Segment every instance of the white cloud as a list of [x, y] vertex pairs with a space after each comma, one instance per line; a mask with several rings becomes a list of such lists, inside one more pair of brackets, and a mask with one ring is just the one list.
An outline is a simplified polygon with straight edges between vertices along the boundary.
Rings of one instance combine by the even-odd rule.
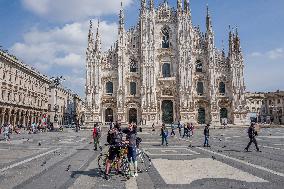
[[272, 51], [267, 52], [267, 56], [268, 55], [270, 59], [274, 60], [277, 59], [284, 58], [284, 50], [281, 48], [277, 48], [279, 49], [270, 50]]
[[249, 54], [249, 57], [255, 58], [259, 57], [260, 58], [266, 58], [271, 60], [275, 60], [284, 59], [284, 49], [282, 48], [275, 48], [277, 49], [273, 49], [263, 53], [259, 52], [253, 52]]
[[[120, 0], [21, 0], [24, 7], [28, 10], [39, 16], [56, 21], [76, 21], [88, 18], [89, 17], [106, 15], [111, 14], [117, 14], [119, 10], [120, 6]], [[124, 7], [132, 4], [135, 0], [122, 0]]]
[[276, 48], [263, 53], [257, 52], [252, 53], [248, 55], [245, 59], [245, 73], [247, 86], [249, 91], [260, 91], [258, 90], [267, 91], [275, 91], [278, 89], [284, 89], [284, 77], [283, 73], [284, 67], [284, 52], [283, 48]]
[[[87, 46], [87, 42], [89, 26], [89, 21], [84, 21], [82, 22], [76, 22], [72, 24], [67, 24], [62, 27], [57, 27], [47, 30], [42, 30], [39, 28], [31, 28], [30, 31], [23, 35], [23, 42], [15, 43], [11, 48], [11, 52], [28, 64], [43, 72], [48, 75], [52, 76], [55, 74], [60, 74], [72, 77], [80, 78], [80, 82], [73, 82], [75, 79], [70, 82], [74, 88], [83, 91], [82, 78], [85, 78], [85, 53]], [[107, 50], [117, 39], [117, 29], [118, 27], [116, 23], [109, 23], [101, 20], [100, 25], [100, 31], [102, 39], [102, 46], [103, 50]], [[94, 33], [95, 35], [96, 24], [94, 24]], [[97, 19], [92, 22], [96, 23]]]
[[[61, 28], [54, 28], [46, 31], [42, 31], [37, 28], [32, 28], [28, 33], [23, 34], [24, 41], [20, 43], [15, 43], [11, 49], [14, 54], [18, 56], [26, 62], [31, 64], [38, 65], [38, 66], [43, 65], [45, 71], [48, 64], [51, 67], [56, 65], [73, 68], [74, 67], [82, 67], [85, 63], [85, 50], [87, 47], [87, 38], [89, 26], [89, 21], [84, 22], [78, 22], [71, 24], [67, 24]], [[102, 45], [104, 51], [111, 46], [117, 38], [117, 25], [114, 23], [108, 23], [104, 21], [100, 23], [100, 31], [102, 38]]]

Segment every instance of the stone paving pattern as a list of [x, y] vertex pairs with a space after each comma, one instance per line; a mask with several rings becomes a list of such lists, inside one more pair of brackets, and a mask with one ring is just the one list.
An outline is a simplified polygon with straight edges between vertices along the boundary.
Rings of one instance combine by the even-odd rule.
[[[0, 141], [0, 189], [17, 188], [25, 188], [29, 189], [36, 188], [44, 189], [57, 188], [71, 188], [69, 189], [90, 188], [100, 189], [107, 188], [137, 188], [141, 189], [162, 188], [214, 188], [218, 189], [239, 188], [265, 189], [269, 188], [282, 189], [284, 181], [284, 128], [265, 128], [261, 129], [260, 135], [257, 139], [262, 152], [256, 152], [253, 145], [248, 153], [243, 151], [248, 141], [246, 128], [231, 128], [229, 129], [211, 129], [210, 148], [203, 148], [203, 131], [200, 129], [195, 130], [194, 136], [189, 139], [184, 139], [177, 137], [169, 137], [169, 146], [160, 146], [161, 141], [158, 128], [155, 133], [149, 129], [145, 129], [139, 135], [143, 139], [141, 147], [152, 157], [153, 165], [149, 172], [140, 173], [138, 177], [127, 180], [121, 176], [112, 175], [111, 180], [107, 181], [103, 179], [97, 168], [97, 159], [99, 152], [93, 150], [93, 146], [91, 137], [92, 131], [80, 131], [78, 134], [71, 129], [67, 129], [63, 132], [53, 133], [42, 133], [34, 135], [25, 134], [17, 135], [12, 135], [11, 142]], [[106, 143], [104, 134], [102, 143]], [[107, 151], [107, 147], [104, 147], [103, 151]], [[188, 147], [190, 143], [192, 147]]]

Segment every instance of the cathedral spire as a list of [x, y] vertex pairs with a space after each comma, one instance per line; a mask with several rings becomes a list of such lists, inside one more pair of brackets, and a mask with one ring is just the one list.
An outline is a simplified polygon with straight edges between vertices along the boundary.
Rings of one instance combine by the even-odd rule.
[[229, 49], [228, 56], [231, 57], [233, 53], [234, 49], [233, 40], [234, 42], [233, 38], [233, 35], [231, 30], [231, 26], [229, 24]]
[[147, 6], [146, 8], [147, 4], [146, 6], [146, 0], [141, 0], [141, 11], [140, 9], [141, 13], [142, 14], [146, 13]]
[[151, 11], [154, 10], [154, 0], [150, 0], [150, 9]]
[[121, 6], [119, 16], [119, 33], [123, 31], [124, 27], [124, 14], [123, 5], [121, 1]]
[[210, 17], [209, 7], [207, 3], [207, 10], [206, 21], [206, 25], [207, 31], [208, 31], [212, 30], [212, 26], [211, 15]]
[[97, 28], [96, 35], [95, 48], [95, 52], [96, 52], [100, 53], [101, 51], [101, 38], [99, 30], [100, 25], [100, 21], [98, 20]]
[[182, 11], [182, 0], [177, 0], [177, 9], [180, 14]]
[[184, 0], [184, 10], [185, 14], [190, 14], [190, 9], [189, 0]]
[[90, 20], [88, 38], [88, 51], [91, 52], [94, 48], [94, 41], [92, 28], [93, 24], [92, 25], [92, 20]]

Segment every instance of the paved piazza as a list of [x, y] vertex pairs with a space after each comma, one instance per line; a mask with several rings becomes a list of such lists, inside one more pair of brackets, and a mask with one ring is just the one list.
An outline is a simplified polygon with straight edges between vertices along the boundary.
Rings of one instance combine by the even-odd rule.
[[[149, 172], [140, 173], [138, 177], [127, 180], [120, 176], [112, 175], [111, 180], [109, 181], [104, 180], [98, 171], [97, 160], [99, 153], [94, 151], [91, 143], [91, 131], [82, 131], [77, 133], [70, 129], [59, 133], [42, 133], [35, 135], [22, 134], [12, 136], [12, 141], [7, 143], [2, 140], [0, 142], [0, 189], [16, 188], [39, 188], [43, 189], [58, 188], [68, 188], [73, 189], [86, 188], [129, 188], [133, 189], [138, 188], [143, 188], [147, 189], [154, 188], [222, 188], [226, 189], [231, 188], [256, 188], [260, 189], [275, 188], [283, 189], [284, 177], [284, 128], [263, 128], [259, 137], [257, 138], [262, 151], [261, 153], [256, 152], [253, 145], [248, 153], [243, 151], [248, 141], [245, 128], [237, 128], [235, 129], [212, 129], [210, 141], [212, 147], [208, 148], [202, 148], [203, 137], [200, 129], [196, 130], [192, 139], [188, 140], [172, 137], [169, 138], [169, 146], [160, 146], [160, 137], [158, 131], [152, 132], [145, 128], [142, 133], [138, 133], [143, 140], [142, 147], [152, 157], [152, 166]], [[107, 151], [107, 147], [104, 147], [103, 151]], [[187, 147], [191, 143], [192, 147]]]

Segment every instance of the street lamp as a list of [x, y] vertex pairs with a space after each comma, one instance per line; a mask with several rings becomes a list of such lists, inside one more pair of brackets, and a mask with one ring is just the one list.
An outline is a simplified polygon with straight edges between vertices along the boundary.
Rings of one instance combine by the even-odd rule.
[[64, 76], [59, 76], [61, 77], [53, 77], [49, 79], [52, 81], [52, 82], [51, 86], [55, 88], [55, 97], [54, 112], [55, 112], [54, 119], [54, 128], [59, 128], [58, 123], [58, 113], [57, 115], [59, 108], [59, 106], [57, 104], [57, 88], [61, 83], [61, 82], [65, 80], [63, 77]]

